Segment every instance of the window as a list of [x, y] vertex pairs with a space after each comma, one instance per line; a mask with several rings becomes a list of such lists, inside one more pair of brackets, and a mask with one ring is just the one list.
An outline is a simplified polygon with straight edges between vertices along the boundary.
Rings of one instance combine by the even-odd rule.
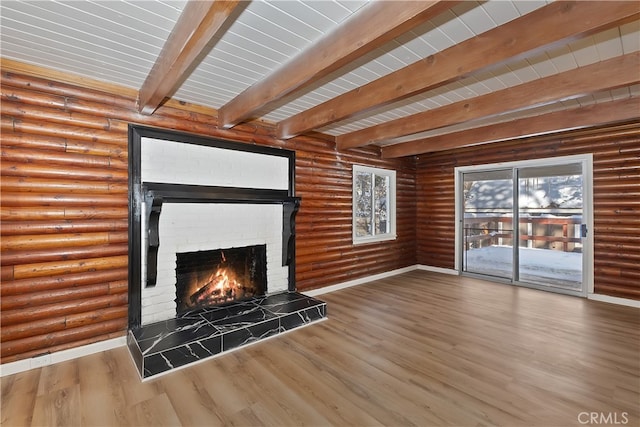
[[462, 273], [497, 278], [512, 284], [585, 297], [593, 288], [593, 233], [591, 233], [593, 220], [592, 197], [592, 156], [588, 154], [549, 158], [544, 158], [483, 165], [455, 167], [456, 193], [456, 269]]
[[353, 244], [392, 240], [396, 238], [395, 214], [395, 199], [396, 171], [353, 165]]

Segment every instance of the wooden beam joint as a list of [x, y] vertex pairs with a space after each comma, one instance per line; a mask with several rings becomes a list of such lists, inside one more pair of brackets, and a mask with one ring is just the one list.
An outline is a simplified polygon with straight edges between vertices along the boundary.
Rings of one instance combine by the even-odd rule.
[[240, 0], [189, 0], [185, 7], [154, 65], [138, 93], [138, 110], [143, 114], [151, 114], [160, 106], [164, 99], [170, 97], [212, 46], [211, 42], [226, 24], [240, 4]]

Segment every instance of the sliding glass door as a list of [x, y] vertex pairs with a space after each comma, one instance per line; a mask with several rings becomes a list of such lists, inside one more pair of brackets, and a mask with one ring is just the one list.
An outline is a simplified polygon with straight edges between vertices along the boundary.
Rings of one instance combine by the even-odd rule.
[[584, 296], [587, 290], [585, 266], [589, 268], [584, 257], [585, 241], [588, 231], [587, 220], [590, 216], [586, 209], [585, 197], [584, 161], [565, 158], [516, 163], [458, 168], [457, 173], [459, 209], [459, 228], [456, 233], [460, 250], [459, 270], [464, 273], [494, 278], [516, 284]]
[[514, 271], [513, 260], [513, 231], [512, 222], [514, 205], [513, 204], [513, 169], [498, 169], [476, 172], [463, 173], [464, 203], [463, 230], [463, 271], [473, 273], [511, 279]]
[[518, 219], [519, 226], [518, 269], [516, 279], [530, 283], [576, 291], [582, 291], [582, 240], [581, 236], [583, 212], [583, 181], [580, 163], [563, 165], [532, 167], [518, 169], [519, 204]]

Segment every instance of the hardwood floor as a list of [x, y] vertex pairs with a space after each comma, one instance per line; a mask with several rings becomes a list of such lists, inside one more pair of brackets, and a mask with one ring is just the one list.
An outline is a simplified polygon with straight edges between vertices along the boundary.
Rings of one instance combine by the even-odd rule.
[[87, 426], [108, 425], [153, 426], [172, 425], [195, 426], [236, 425], [302, 426], [307, 425], [365, 426], [436, 425], [477, 426], [500, 425], [556, 426], [585, 425], [595, 413], [600, 424], [640, 425], [640, 309], [423, 271], [415, 271], [320, 296], [327, 303], [329, 319], [154, 379], [141, 384], [125, 347], [2, 378], [2, 426]]

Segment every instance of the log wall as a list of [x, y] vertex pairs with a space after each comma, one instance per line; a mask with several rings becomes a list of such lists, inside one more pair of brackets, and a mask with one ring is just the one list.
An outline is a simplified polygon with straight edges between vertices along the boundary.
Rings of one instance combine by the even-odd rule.
[[484, 145], [423, 155], [417, 159], [417, 204], [417, 257], [420, 264], [452, 269], [454, 265], [454, 167], [579, 154], [593, 153], [594, 239], [594, 293], [640, 300], [640, 123], [629, 124], [588, 131], [572, 132], [552, 137], [530, 138], [522, 141], [494, 143], [489, 146]]
[[[377, 149], [356, 149], [338, 154], [332, 137], [299, 137], [286, 142], [275, 139], [273, 127], [261, 124], [240, 125], [231, 130], [218, 130], [215, 111], [200, 107], [170, 103], [162, 107], [151, 117], [137, 114], [133, 97], [98, 91], [5, 70], [2, 74], [1, 251], [1, 351], [3, 363], [70, 348], [124, 335], [127, 327], [127, 211], [127, 125], [136, 123], [249, 143], [296, 150], [296, 195], [303, 199], [297, 216], [296, 275], [298, 290], [318, 288], [415, 264], [415, 163], [411, 160], [381, 160]], [[396, 241], [354, 247], [351, 243], [351, 168], [353, 163], [396, 169], [398, 186], [398, 237]]]
[[[1, 84], [1, 178], [1, 315], [0, 349], [3, 363], [70, 348], [124, 335], [127, 325], [127, 124], [136, 123], [249, 143], [296, 150], [296, 192], [303, 204], [297, 217], [296, 278], [298, 290], [319, 288], [419, 263], [436, 267], [453, 268], [453, 168], [457, 166], [594, 152], [595, 248], [595, 293], [639, 299], [640, 291], [640, 124], [550, 138], [493, 144], [491, 150], [481, 147], [435, 153], [414, 159], [381, 160], [377, 148], [362, 148], [337, 153], [333, 139], [322, 135], [298, 137], [285, 142], [274, 138], [274, 127], [259, 123], [244, 124], [229, 130], [218, 129], [215, 110], [169, 102], [150, 117], [136, 113], [134, 97], [91, 89], [9, 71], [4, 67]], [[355, 247], [351, 243], [351, 166], [355, 163], [398, 170], [398, 240]]]

